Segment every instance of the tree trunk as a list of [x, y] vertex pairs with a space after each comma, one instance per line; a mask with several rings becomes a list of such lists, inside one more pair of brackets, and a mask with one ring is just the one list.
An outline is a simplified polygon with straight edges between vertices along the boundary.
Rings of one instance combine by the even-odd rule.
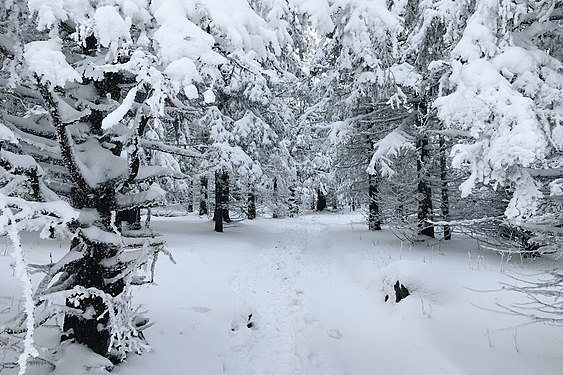
[[[68, 265], [66, 272], [72, 275], [72, 286], [78, 286], [85, 289], [94, 288], [103, 293], [116, 297], [123, 292], [125, 285], [125, 280], [119, 276], [124, 269], [118, 264], [111, 262], [110, 259], [118, 259], [118, 255], [123, 251], [121, 247], [110, 242], [104, 242], [96, 236], [93, 240], [80, 232], [72, 241], [70, 249], [85, 254], [82, 258]], [[77, 342], [86, 345], [95, 352], [110, 359], [115, 363], [120, 362], [123, 358], [118, 357], [109, 352], [110, 341], [112, 329], [107, 311], [111, 306], [107, 305], [103, 298], [94, 292], [86, 292], [80, 291], [66, 299], [66, 306], [70, 308], [72, 312], [66, 312], [64, 319], [62, 340], [73, 339]], [[100, 219], [95, 228], [107, 232], [112, 232], [112, 212], [116, 206], [114, 186], [108, 185], [95, 190], [90, 194], [85, 194], [76, 189], [73, 198], [74, 206], [83, 208], [92, 207], [97, 211]], [[136, 209], [124, 211], [130, 214], [132, 219], [136, 220]]]
[[215, 205], [214, 216], [213, 218], [215, 222], [215, 232], [223, 232], [223, 200], [222, 196], [224, 189], [222, 185], [223, 181], [221, 177], [219, 172], [215, 172]]
[[279, 211], [278, 192], [278, 187], [277, 178], [275, 177], [273, 181], [273, 200], [274, 205], [272, 214], [272, 218], [276, 218], [280, 217]]
[[379, 197], [378, 176], [370, 174], [369, 177], [369, 207], [368, 224], [369, 230], [373, 231], [377, 230], [381, 230], [381, 223], [379, 206], [378, 201]]
[[323, 211], [326, 207], [326, 197], [320, 188], [318, 189], [317, 190], [317, 197], [316, 210], [319, 211]]
[[116, 225], [120, 230], [124, 221], [128, 228], [126, 229], [136, 230], [141, 229], [141, 218], [140, 207], [135, 207], [127, 210], [119, 211], [117, 214]]
[[418, 227], [418, 233], [433, 238], [435, 237], [434, 227], [430, 222], [433, 210], [432, 205], [432, 194], [431, 189], [427, 181], [427, 172], [425, 164], [429, 157], [429, 142], [423, 128], [426, 122], [427, 113], [426, 102], [422, 101], [417, 104], [417, 126], [419, 133], [416, 143], [416, 147], [418, 151], [417, 165], [418, 179]]
[[288, 202], [289, 216], [292, 217], [297, 217], [299, 213], [299, 206], [297, 200], [296, 192], [296, 188], [293, 186], [289, 188], [290, 192], [290, 196]]
[[[447, 222], [449, 219], [449, 195], [448, 191], [447, 170], [447, 158], [445, 142], [445, 137], [441, 135], [439, 139], [440, 153], [440, 167], [441, 189], [441, 204], [442, 220]], [[443, 240], [451, 240], [451, 229], [449, 225], [443, 225]]]
[[[81, 294], [67, 298], [66, 306], [72, 309], [73, 313], [66, 313], [64, 319], [62, 340], [73, 339], [77, 342], [86, 345], [95, 352], [110, 359], [115, 363], [119, 362], [122, 358], [113, 357], [109, 351], [111, 332], [107, 310], [109, 308], [101, 297], [93, 295], [85, 298]], [[76, 237], [71, 247], [79, 246], [84, 247], [79, 252], [87, 254], [68, 269], [73, 275], [73, 284], [85, 288], [95, 288], [114, 297], [118, 296], [124, 289], [124, 281], [120, 278], [111, 284], [107, 280], [118, 275], [120, 270], [103, 267], [103, 260], [116, 256], [121, 251], [118, 247], [102, 243], [88, 243]]]
[[208, 213], [208, 203], [207, 205], [208, 197], [208, 180], [205, 176], [200, 178], [200, 195], [199, 214], [200, 216], [209, 214]]
[[223, 189], [222, 194], [222, 206], [223, 220], [225, 223], [229, 223], [232, 221], [229, 214], [230, 187], [229, 182], [229, 176], [228, 172], [223, 172], [221, 176], [222, 181], [221, 185]]
[[257, 214], [256, 213], [256, 196], [253, 188], [250, 188], [248, 194], [247, 218], [251, 220], [256, 218]]
[[187, 209], [188, 213], [193, 213], [194, 211], [194, 184], [193, 179], [190, 179], [189, 184], [188, 203], [188, 205]]

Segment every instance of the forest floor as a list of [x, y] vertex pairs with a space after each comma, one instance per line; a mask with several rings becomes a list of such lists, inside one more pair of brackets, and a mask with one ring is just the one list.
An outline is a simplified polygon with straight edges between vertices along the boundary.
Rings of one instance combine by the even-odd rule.
[[[221, 234], [213, 232], [211, 221], [200, 217], [152, 218], [153, 229], [165, 234], [176, 264], [163, 257], [158, 262], [155, 284], [142, 287], [134, 292], [134, 302], [149, 310], [148, 315], [156, 324], [145, 333], [154, 350], [141, 356], [133, 355], [111, 372], [117, 375], [189, 374], [202, 375], [234, 374], [243, 375], [393, 375], [488, 374], [555, 375], [563, 372], [563, 327], [543, 324], [530, 324], [526, 318], [503, 313], [502, 307], [526, 301], [523, 295], [502, 289], [502, 283], [515, 284], [513, 277], [535, 280], [543, 278], [542, 271], [563, 267], [563, 261], [545, 257], [533, 261], [514, 258], [509, 261], [495, 253], [480, 250], [474, 240], [459, 238], [446, 242], [420, 243], [415, 246], [399, 241], [390, 231], [369, 232], [361, 213], [328, 213], [305, 215], [295, 219], [260, 219], [229, 224]], [[18, 282], [9, 270], [9, 246], [0, 253], [0, 312], [15, 308], [12, 296], [17, 300]], [[53, 241], [48, 249], [32, 238], [27, 238], [28, 255], [32, 261], [48, 261], [48, 252], [63, 253], [66, 244]], [[411, 294], [396, 304], [392, 286], [399, 279]]]

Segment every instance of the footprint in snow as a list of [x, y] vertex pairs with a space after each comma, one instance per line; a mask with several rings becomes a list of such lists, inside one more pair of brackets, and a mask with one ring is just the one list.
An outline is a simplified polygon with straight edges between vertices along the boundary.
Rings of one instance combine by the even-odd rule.
[[341, 332], [337, 329], [329, 329], [328, 331], [327, 329], [327, 334], [330, 338], [337, 339], [337, 340], [342, 338], [343, 336]]
[[194, 312], [201, 313], [206, 313], [210, 311], [212, 309], [206, 308], [208, 307], [198, 306], [193, 306], [192, 309]]

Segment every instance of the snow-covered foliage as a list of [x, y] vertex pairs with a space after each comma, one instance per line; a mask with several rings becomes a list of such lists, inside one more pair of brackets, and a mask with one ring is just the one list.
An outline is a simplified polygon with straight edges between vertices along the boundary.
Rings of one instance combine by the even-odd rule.
[[367, 172], [370, 174], [377, 174], [379, 169], [383, 177], [391, 177], [396, 173], [391, 166], [392, 162], [389, 158], [394, 157], [398, 157], [400, 153], [408, 150], [412, 150], [415, 148], [412, 140], [412, 139], [399, 127], [374, 144], [375, 151], [368, 167]]
[[[7, 144], [2, 148], [3, 171], [15, 175], [10, 181], [4, 176], [5, 206], [14, 211], [12, 220], [4, 213], [5, 225], [21, 219], [20, 229], [34, 229], [40, 225], [47, 225], [45, 233], [55, 237], [58, 220], [65, 224], [69, 219], [60, 212], [64, 206], [50, 202], [62, 199], [79, 211], [69, 228], [73, 239], [69, 255], [54, 264], [33, 266], [47, 275], [26, 305], [42, 304], [65, 315], [61, 329], [66, 332], [63, 338], [76, 340], [114, 361], [121, 361], [128, 352], [147, 349], [142, 333], [147, 323], [134, 312], [129, 295], [129, 285], [152, 281], [152, 276], [144, 279], [138, 269], [152, 263], [163, 248], [163, 241], [151, 233], [129, 231], [121, 222], [140, 219], [127, 216], [141, 208], [163, 203], [164, 191], [154, 182], [161, 177], [184, 178], [176, 163], [160, 154], [150, 160], [146, 157], [150, 152], [190, 154], [189, 150], [173, 146], [160, 146], [161, 118], [166, 116], [168, 107], [182, 107], [181, 100], [212, 101], [214, 93], [210, 91], [220, 74], [218, 66], [228, 61], [215, 48], [215, 39], [206, 32], [205, 13], [227, 31], [229, 19], [221, 8], [221, 2], [209, 3], [202, 14], [199, 2], [137, 1], [46, 2], [31, 0], [19, 3], [7, 2], [2, 5], [2, 77], [11, 83], [2, 90], [5, 97], [22, 104], [3, 108], [2, 140]], [[232, 40], [235, 49], [243, 46], [249, 51], [256, 48], [255, 37], [245, 41]], [[45, 323], [51, 316], [33, 321], [32, 311], [27, 311], [31, 326]], [[30, 181], [25, 192], [21, 175], [27, 175]], [[25, 269], [22, 255], [17, 252], [19, 268]], [[30, 340], [25, 353], [32, 354]], [[29, 200], [44, 201], [34, 205]], [[152, 161], [163, 165], [150, 166]], [[250, 21], [259, 33], [260, 28]]]
[[560, 199], [552, 200], [554, 189], [550, 193], [547, 185], [560, 175], [561, 149], [559, 138], [563, 113], [563, 75], [561, 71], [563, 62], [558, 51], [562, 39], [560, 15], [562, 7], [555, 2], [535, 1], [531, 3], [486, 1], [476, 1], [474, 12], [469, 15], [461, 36], [451, 54], [447, 79], [442, 81], [441, 90], [445, 95], [434, 102], [439, 117], [448, 127], [465, 131], [470, 140], [456, 145], [452, 152], [454, 167], [467, 166], [472, 174], [461, 187], [464, 195], [469, 194], [478, 182], [494, 186], [509, 186], [515, 191], [506, 211], [507, 218], [536, 231], [545, 223], [544, 230], [552, 235], [557, 232], [553, 220], [560, 220], [553, 216], [560, 204]]
[[[497, 199], [510, 228], [517, 228], [527, 246], [560, 252], [563, 192], [563, 5], [556, 1], [484, 0], [152, 0], [30, 0], [4, 2], [0, 9], [0, 230], [13, 240], [16, 272], [24, 284], [24, 311], [8, 330], [26, 335], [19, 370], [23, 374], [29, 356], [37, 356], [32, 337], [35, 329], [57, 314], [65, 315], [60, 324], [64, 340], [75, 340], [114, 362], [148, 348], [142, 332], [149, 322], [134, 312], [129, 286], [153, 281], [156, 256], [164, 251], [164, 241], [149, 230], [140, 230], [140, 209], [166, 204], [168, 199], [193, 206], [194, 190], [200, 190], [202, 202], [208, 199], [209, 181], [215, 177], [215, 209], [227, 211], [230, 198], [243, 203], [250, 219], [258, 201], [273, 216], [295, 215], [299, 204], [310, 206], [315, 198], [324, 207], [328, 195], [351, 203], [368, 202], [370, 229], [379, 229], [388, 217], [416, 224], [418, 233], [434, 237], [433, 220], [439, 200], [442, 225], [448, 226], [451, 188], [464, 197]], [[40, 230], [42, 237], [71, 236], [69, 254], [46, 265], [28, 265], [17, 234], [23, 230]], [[31, 286], [29, 268], [46, 275], [34, 291]], [[452, 179], [451, 166], [460, 170], [466, 181], [460, 184]], [[465, 218], [474, 223], [480, 220], [476, 203]], [[64, 363], [64, 358], [39, 359], [54, 366]], [[60, 349], [78, 353], [81, 347], [66, 343]], [[104, 367], [108, 362], [94, 357], [92, 367]], [[498, 193], [484, 193], [486, 187], [497, 189]]]

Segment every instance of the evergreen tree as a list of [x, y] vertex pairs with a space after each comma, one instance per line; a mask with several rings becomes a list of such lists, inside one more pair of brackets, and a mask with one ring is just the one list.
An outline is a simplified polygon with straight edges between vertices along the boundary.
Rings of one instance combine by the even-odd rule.
[[[36, 302], [57, 310], [50, 300], [65, 297], [63, 338], [85, 344], [95, 352], [119, 362], [131, 351], [139, 352], [147, 347], [142, 334], [149, 320], [135, 314], [130, 298], [129, 285], [152, 281], [152, 274], [148, 278], [136, 272], [140, 266], [155, 259], [158, 252], [163, 250], [163, 240], [144, 231], [130, 231], [120, 225], [120, 213], [163, 202], [164, 191], [154, 182], [161, 177], [185, 177], [165, 166], [151, 166], [146, 163], [147, 150], [185, 154], [186, 150], [145, 138], [153, 132], [157, 133], [166, 107], [180, 99], [193, 97], [222, 60], [213, 50], [213, 42], [204, 31], [196, 32], [184, 9], [176, 2], [162, 2], [109, 5], [99, 2], [59, 4], [30, 1], [19, 3], [4, 3], [2, 14], [12, 22], [4, 24], [2, 40], [13, 48], [4, 52], [3, 76], [8, 78], [7, 95], [27, 101], [29, 108], [17, 108], [3, 115], [4, 124], [17, 136], [18, 144], [7, 145], [14, 154], [27, 154], [34, 158], [44, 171], [37, 174], [54, 196], [68, 201], [80, 214], [69, 228], [72, 236], [69, 254], [60, 262], [39, 267], [46, 275], [35, 294]], [[34, 183], [40, 192], [43, 182]], [[26, 18], [35, 22], [17, 22]]]

